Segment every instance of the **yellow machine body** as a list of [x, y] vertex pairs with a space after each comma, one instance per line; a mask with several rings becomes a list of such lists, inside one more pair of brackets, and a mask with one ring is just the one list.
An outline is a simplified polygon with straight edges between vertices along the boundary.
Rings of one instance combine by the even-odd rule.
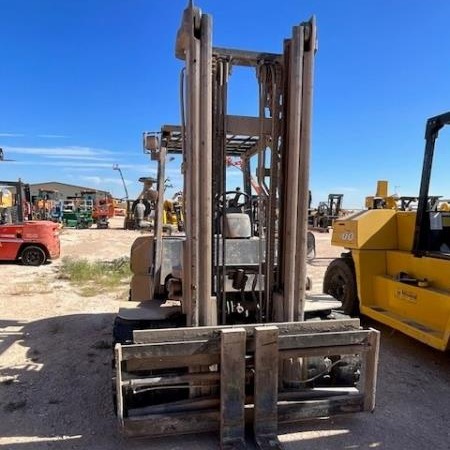
[[[337, 220], [333, 227], [332, 245], [345, 247], [350, 250], [354, 265], [360, 312], [437, 349], [450, 350], [450, 259], [426, 256], [416, 257], [412, 250], [416, 212], [385, 209], [375, 209], [361, 212], [342, 220]], [[415, 283], [400, 281], [399, 274], [407, 274]]]
[[177, 226], [178, 224], [178, 220], [176, 214], [174, 210], [174, 206], [172, 201], [166, 199], [163, 204], [163, 224]]
[[13, 206], [13, 195], [10, 190], [9, 190], [5, 188], [0, 188], [0, 207], [3, 208], [8, 208]]
[[396, 196], [388, 195], [388, 191], [389, 185], [388, 181], [384, 180], [378, 180], [377, 183], [377, 187], [375, 196], [370, 196], [366, 197], [365, 202], [365, 207], [368, 209], [376, 209], [380, 208], [385, 209], [396, 209], [398, 208]]

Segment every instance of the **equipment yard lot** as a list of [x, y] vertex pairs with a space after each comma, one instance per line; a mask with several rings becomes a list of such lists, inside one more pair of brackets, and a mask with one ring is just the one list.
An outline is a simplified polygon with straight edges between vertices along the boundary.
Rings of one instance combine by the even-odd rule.
[[[112, 407], [110, 390], [112, 325], [119, 301], [126, 298], [128, 290], [126, 283], [113, 291], [90, 297], [82, 297], [69, 282], [58, 278], [61, 259], [41, 267], [27, 267], [11, 264], [1, 264], [4, 279], [1, 298], [0, 341], [0, 448], [15, 450], [66, 449], [110, 450], [119, 449], [218, 449], [218, 438], [211, 435], [199, 435], [155, 440], [125, 440], [119, 435]], [[304, 423], [301, 428], [280, 427], [280, 440], [287, 449], [366, 449], [371, 448], [396, 449], [448, 449], [450, 440], [450, 363], [448, 353], [441, 353], [378, 324], [370, 322], [365, 324], [381, 329], [382, 335], [377, 397], [377, 406], [374, 413]], [[62, 255], [79, 258], [109, 260], [129, 255], [130, 246], [139, 233], [119, 229], [122, 219], [112, 219], [110, 229], [64, 230], [61, 236]], [[313, 279], [313, 290], [320, 293], [323, 274], [330, 259], [339, 255], [341, 249], [330, 247], [330, 234], [316, 233], [317, 259], [307, 268]]]

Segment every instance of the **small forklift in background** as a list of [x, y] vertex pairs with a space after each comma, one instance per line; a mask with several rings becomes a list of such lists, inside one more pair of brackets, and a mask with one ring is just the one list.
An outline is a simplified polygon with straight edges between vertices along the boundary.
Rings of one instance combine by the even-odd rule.
[[19, 180], [18, 182], [8, 181], [0, 181], [0, 185], [10, 193], [11, 197], [11, 201], [2, 208], [0, 224], [0, 260], [5, 261], [20, 261], [23, 265], [38, 266], [51, 259], [57, 259], [60, 254], [60, 245], [58, 224], [50, 221], [42, 221], [32, 220], [31, 199], [29, 185], [23, 183]]
[[[155, 190], [154, 185], [157, 181], [155, 178], [148, 176], [144, 176], [137, 179], [142, 185], [142, 190], [137, 199], [133, 200], [127, 199], [126, 206], [126, 212], [124, 220], [124, 229], [132, 230], [139, 229], [145, 229], [149, 230], [153, 228], [153, 220], [150, 215], [155, 208], [155, 203], [159, 196], [159, 192], [157, 188]], [[135, 211], [136, 207], [141, 201], [145, 207], [142, 223], [140, 224], [138, 219], [135, 215]], [[164, 195], [163, 190], [161, 195]]]
[[310, 209], [309, 212], [308, 222], [310, 230], [328, 232], [334, 221], [340, 217], [343, 213], [342, 208], [343, 194], [329, 194], [327, 202], [321, 201], [315, 209]]

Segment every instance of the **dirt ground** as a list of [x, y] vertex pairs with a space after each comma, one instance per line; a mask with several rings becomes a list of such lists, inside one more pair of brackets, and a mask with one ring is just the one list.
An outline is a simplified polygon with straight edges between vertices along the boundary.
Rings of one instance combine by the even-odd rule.
[[[112, 409], [110, 371], [112, 324], [119, 299], [126, 299], [126, 285], [116, 291], [91, 297], [83, 297], [66, 281], [58, 279], [60, 260], [38, 268], [2, 263], [3, 284], [0, 303], [0, 448], [14, 450], [67, 449], [112, 450], [125, 449], [136, 450], [217, 449], [218, 441], [216, 435], [198, 435], [179, 438], [127, 440], [120, 436]], [[372, 414], [361, 414], [280, 427], [280, 439], [287, 450], [306, 448], [311, 450], [334, 449], [450, 449], [450, 356], [436, 351], [378, 324], [364, 322], [381, 330], [382, 335], [376, 411]], [[140, 232], [120, 230], [120, 219], [113, 221], [111, 230], [64, 230], [61, 236], [63, 256], [108, 260], [128, 255], [131, 244]], [[341, 251], [330, 246], [330, 234], [317, 234], [317, 259], [309, 266], [314, 291], [320, 292], [323, 274], [330, 259]]]

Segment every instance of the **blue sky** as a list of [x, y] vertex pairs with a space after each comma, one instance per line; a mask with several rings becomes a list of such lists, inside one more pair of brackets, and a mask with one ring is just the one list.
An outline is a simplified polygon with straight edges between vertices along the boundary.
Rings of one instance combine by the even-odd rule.
[[[139, 191], [138, 177], [154, 173], [154, 165], [142, 151], [141, 132], [158, 130], [162, 123], [179, 123], [178, 81], [181, 62], [174, 57], [174, 43], [182, 12], [188, 0], [0, 0], [0, 145], [14, 162], [0, 162], [0, 179], [22, 179], [27, 182], [58, 181], [111, 190], [117, 197], [124, 196], [119, 174], [111, 168], [116, 162], [122, 168], [131, 196]], [[316, 60], [313, 147], [311, 178], [313, 205], [325, 199], [330, 192], [344, 194], [344, 208], [361, 207], [366, 195], [373, 193], [377, 179], [389, 179], [392, 189], [403, 195], [417, 194], [422, 161], [425, 118], [450, 109], [450, 61], [448, 57], [450, 37], [450, 2], [443, 0], [268, 1], [205, 0], [195, 2], [214, 17], [214, 45], [280, 53], [283, 39], [291, 34], [291, 26], [316, 14], [319, 28], [319, 49]], [[232, 78], [230, 113], [256, 114], [254, 73], [238, 70]], [[446, 172], [433, 183], [434, 192], [448, 197], [445, 191]], [[167, 168], [176, 189], [181, 187], [175, 160]], [[443, 143], [439, 166], [448, 168], [448, 145]]]

